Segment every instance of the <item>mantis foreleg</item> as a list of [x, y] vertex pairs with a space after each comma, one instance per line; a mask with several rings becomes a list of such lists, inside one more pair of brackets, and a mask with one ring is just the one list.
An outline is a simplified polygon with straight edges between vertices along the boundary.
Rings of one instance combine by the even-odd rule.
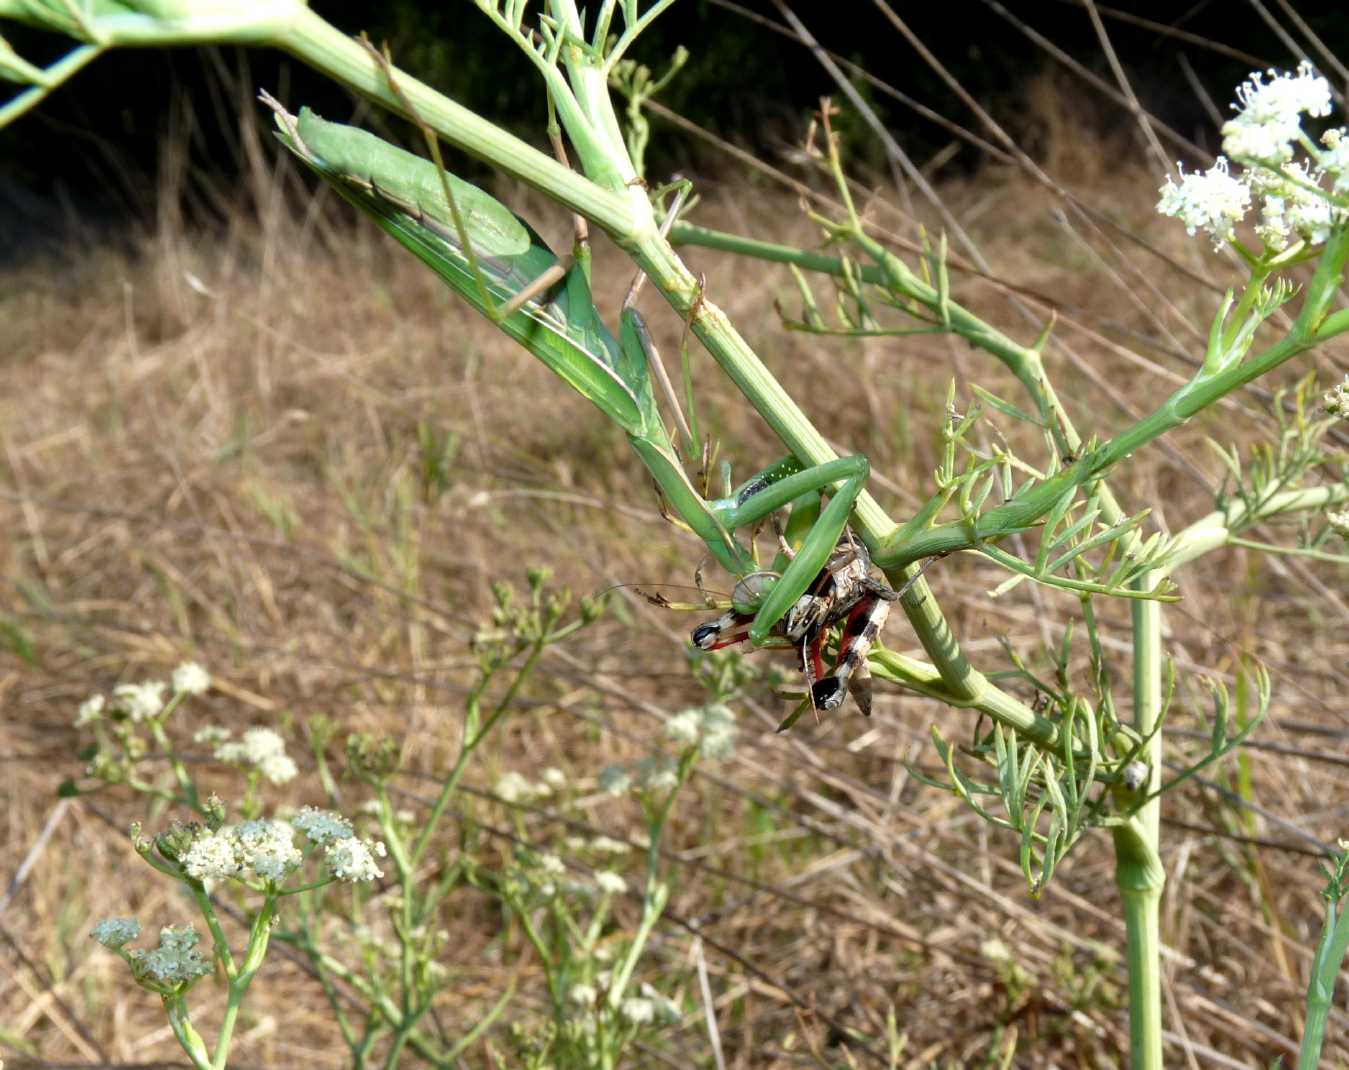
[[728, 530], [751, 524], [807, 494], [834, 488], [829, 501], [804, 536], [795, 555], [758, 608], [748, 636], [758, 646], [766, 640], [776, 624], [804, 594], [834, 552], [869, 473], [869, 463], [864, 456], [854, 455], [804, 469], [792, 458], [762, 472], [743, 487], [735, 499], [713, 504], [713, 511]]

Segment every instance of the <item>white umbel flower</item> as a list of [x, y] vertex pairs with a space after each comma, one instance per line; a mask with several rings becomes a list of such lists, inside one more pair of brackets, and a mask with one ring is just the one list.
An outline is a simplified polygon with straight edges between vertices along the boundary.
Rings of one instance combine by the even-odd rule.
[[1342, 538], [1349, 538], [1349, 510], [1343, 511], [1329, 511], [1325, 514], [1326, 520], [1333, 532]]
[[622, 765], [611, 765], [602, 770], [598, 779], [600, 790], [612, 796], [619, 797], [626, 795], [632, 788], [632, 777], [630, 771]]
[[122, 684], [114, 688], [113, 697], [115, 705], [127, 714], [135, 722], [153, 719], [163, 710], [164, 704], [163, 696], [167, 686], [163, 681], [147, 681], [140, 684]]
[[1225, 155], [1235, 159], [1259, 161], [1266, 164], [1277, 165], [1291, 160], [1294, 154], [1293, 143], [1301, 127], [1295, 122], [1291, 127], [1273, 123], [1256, 123], [1233, 119], [1222, 126], [1222, 150]]
[[733, 713], [728, 706], [719, 703], [704, 707], [701, 712], [702, 752], [707, 758], [722, 759], [729, 757], [734, 749], [737, 727]]
[[181, 862], [187, 874], [200, 881], [229, 879], [237, 876], [241, 873], [244, 863], [237, 838], [229, 828], [199, 835], [182, 856]]
[[1236, 116], [1223, 125], [1223, 152], [1230, 157], [1255, 161], [1276, 167], [1293, 159], [1294, 143], [1300, 139], [1302, 116], [1322, 117], [1331, 113], [1331, 93], [1328, 81], [1317, 74], [1311, 64], [1304, 61], [1293, 75], [1276, 71], [1256, 72], [1237, 91]]
[[681, 712], [666, 722], [665, 729], [665, 736], [675, 743], [686, 746], [692, 746], [698, 742], [700, 735], [700, 724], [701, 720], [700, 711], [696, 709], [689, 709]]
[[633, 1025], [639, 1025], [650, 1024], [655, 1018], [655, 1006], [652, 1000], [638, 997], [631, 997], [623, 1000], [620, 1009], [621, 1016]]
[[298, 767], [292, 758], [283, 753], [269, 755], [257, 763], [256, 767], [262, 776], [272, 784], [283, 784], [293, 779], [298, 774]]
[[160, 946], [149, 952], [132, 952], [133, 961], [143, 972], [162, 984], [175, 985], [189, 983], [211, 972], [211, 966], [195, 948], [200, 938], [190, 923], [186, 925], [162, 928], [160, 934]]
[[1329, 82], [1318, 74], [1310, 61], [1303, 60], [1294, 74], [1271, 69], [1265, 72], [1252, 72], [1250, 78], [1237, 89], [1237, 102], [1233, 105], [1242, 120], [1254, 123], [1297, 123], [1303, 113], [1314, 118], [1330, 115], [1332, 98]]
[[364, 881], [372, 881], [382, 877], [383, 873], [375, 861], [376, 854], [382, 857], [387, 853], [382, 842], [372, 844], [352, 836], [333, 841], [325, 849], [325, 857], [329, 871], [338, 880], [352, 883]]
[[527, 803], [537, 795], [537, 787], [521, 774], [513, 770], [502, 775], [496, 783], [494, 790], [496, 795], [505, 803], [517, 805]]
[[1326, 131], [1320, 138], [1325, 149], [1318, 157], [1318, 165], [1333, 179], [1333, 189], [1335, 193], [1342, 194], [1349, 190], [1349, 139], [1348, 132], [1343, 128], [1335, 128]]
[[139, 922], [133, 918], [112, 917], [100, 921], [91, 932], [92, 938], [109, 949], [117, 950], [130, 941], [139, 937], [141, 930]]
[[272, 729], [263, 727], [255, 727], [247, 729], [240, 741], [223, 743], [215, 749], [216, 760], [237, 764], [245, 764], [258, 765], [268, 758], [285, 753], [285, 739]]
[[629, 844], [616, 840], [604, 835], [600, 835], [591, 840], [589, 844], [590, 849], [598, 853], [618, 855], [629, 853], [631, 849]]
[[611, 871], [600, 871], [595, 874], [595, 883], [602, 892], [609, 895], [621, 895], [627, 891], [627, 884], [623, 877]]
[[1156, 208], [1160, 213], [1180, 219], [1191, 236], [1201, 229], [1209, 234], [1217, 247], [1235, 237], [1235, 225], [1243, 220], [1250, 203], [1251, 195], [1249, 186], [1228, 174], [1228, 161], [1220, 156], [1214, 167], [1203, 173], [1186, 174], [1178, 162], [1179, 185], [1169, 175], [1166, 184], [1160, 188], [1162, 196]]
[[353, 835], [353, 826], [347, 819], [333, 812], [306, 806], [292, 820], [293, 826], [301, 831], [315, 844], [325, 844], [331, 841], [349, 838]]
[[643, 791], [656, 792], [673, 789], [678, 783], [678, 775], [674, 764], [664, 757], [651, 757], [638, 762], [637, 771], [638, 784]]
[[302, 854], [294, 844], [294, 828], [286, 822], [278, 820], [254, 820], [241, 823], [233, 830], [243, 862], [261, 879], [274, 882], [280, 881], [301, 864]]
[[197, 695], [205, 693], [210, 687], [211, 681], [209, 673], [201, 666], [194, 662], [188, 662], [177, 667], [172, 674], [172, 684], [174, 692], [178, 694]]
[[106, 705], [105, 697], [101, 694], [96, 694], [91, 696], [79, 706], [75, 726], [81, 727], [99, 720]]

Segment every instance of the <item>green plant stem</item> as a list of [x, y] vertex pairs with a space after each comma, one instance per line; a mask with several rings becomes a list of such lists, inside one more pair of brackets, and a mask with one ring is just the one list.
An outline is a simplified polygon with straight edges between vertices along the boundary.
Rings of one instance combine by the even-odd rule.
[[[1160, 798], [1152, 798], [1113, 833], [1116, 856], [1116, 881], [1124, 906], [1130, 998], [1130, 1070], [1162, 1070], [1162, 1024], [1160, 970], [1160, 904], [1166, 878], [1159, 851]], [[1162, 605], [1153, 599], [1131, 602], [1134, 667], [1134, 730], [1147, 741], [1140, 757], [1149, 766], [1145, 792], [1154, 793], [1161, 783], [1162, 737], [1158, 723], [1162, 712], [1163, 668], [1161, 649]], [[1145, 590], [1159, 577], [1147, 572], [1135, 582]]]
[[160, 716], [150, 720], [149, 725], [152, 737], [168, 762], [182, 793], [183, 801], [189, 808], [200, 813], [202, 809], [195, 783], [177, 755], [165, 730], [165, 722], [181, 702], [183, 696], [175, 695], [170, 701], [168, 708]]
[[179, 1043], [197, 1070], [214, 1070], [213, 1064], [202, 1037], [191, 1024], [185, 998], [180, 993], [170, 996], [165, 994], [162, 998], [171, 1029]]
[[[313, 942], [310, 934], [278, 934], [276, 938], [301, 950], [318, 970], [337, 978], [357, 991], [369, 1004], [370, 1012], [392, 1026], [400, 1021], [400, 1009], [387, 995], [371, 984], [369, 980], [351, 970], [335, 958], [321, 951]], [[407, 1043], [434, 1065], [446, 1065], [445, 1053], [429, 1038], [417, 1031], [407, 1037]]]
[[1252, 507], [1242, 500], [1234, 500], [1224, 509], [1218, 510], [1192, 523], [1177, 535], [1173, 550], [1166, 560], [1166, 570], [1168, 574], [1200, 556], [1229, 545], [1245, 546], [1267, 552], [1304, 555], [1343, 563], [1343, 556], [1305, 549], [1281, 547], [1252, 542], [1239, 538], [1239, 533], [1273, 517], [1298, 512], [1318, 512], [1349, 499], [1349, 487], [1344, 484], [1330, 485], [1283, 491], [1272, 495]]
[[647, 874], [642, 917], [622, 963], [615, 969], [607, 999], [610, 1010], [617, 1011], [646, 943], [668, 900], [669, 888], [660, 878], [661, 844], [666, 823], [676, 797], [692, 772], [698, 758], [699, 748], [695, 746], [685, 751], [681, 757], [675, 786], [671, 788], [648, 822]]
[[[467, 109], [455, 103], [417, 79], [395, 68], [393, 75], [400, 90], [424, 122], [452, 144], [536, 189], [615, 235], [632, 230], [634, 198], [645, 199], [637, 188], [623, 192], [605, 189]], [[402, 100], [390, 88], [384, 70], [358, 41], [339, 31], [307, 8], [301, 8], [290, 16], [286, 30], [273, 42], [312, 67], [399, 114], [407, 115]]]
[[[221, 926], [210, 898], [199, 883], [194, 882], [189, 886], [193, 898], [212, 936], [214, 952], [219, 961], [228, 981], [232, 984], [238, 975], [238, 967], [229, 948], [227, 939]], [[156, 864], [157, 869], [181, 880], [183, 876], [182, 871], [165, 869]], [[153, 861], [146, 856], [147, 861]]]
[[428, 815], [421, 833], [411, 854], [410, 863], [412, 871], [420, 863], [429, 847], [435, 829], [475, 750], [510, 708], [524, 683], [532, 673], [552, 636], [544, 635], [534, 642], [525, 661], [520, 667], [511, 683], [483, 724], [478, 726], [466, 724], [466, 733], [455, 767], [445, 781]]
[[977, 710], [1016, 732], [1028, 741], [1047, 749], [1055, 748], [1059, 741], [1059, 732], [1056, 723], [1038, 715], [1028, 706], [985, 680], [982, 688], [969, 697], [959, 695], [949, 688], [936, 667], [887, 649], [875, 648], [869, 656], [868, 665], [873, 675], [956, 708], [966, 707]]
[[85, 66], [101, 55], [105, 50], [102, 46], [87, 44], [76, 48], [46, 70], [44, 83], [33, 86], [9, 100], [0, 109], [0, 129], [16, 120], [41, 102], [62, 83], [72, 77]]
[[1332, 900], [1327, 903], [1322, 935], [1312, 964], [1306, 1000], [1307, 1016], [1296, 1066], [1297, 1070], [1317, 1070], [1329, 1011], [1333, 1003], [1335, 984], [1349, 948], [1349, 911], [1341, 910], [1337, 919], [1336, 902]]
[[222, 1070], [226, 1067], [234, 1028], [240, 1008], [253, 978], [264, 961], [276, 908], [276, 898], [268, 896], [250, 928], [249, 943], [238, 971], [229, 981], [226, 1007], [218, 1033], [212, 1070]]
[[1221, 373], [1199, 378], [1178, 391], [1158, 410], [1098, 448], [1091, 450], [1057, 475], [1046, 480], [1006, 504], [986, 511], [972, 524], [961, 521], [932, 526], [922, 531], [898, 531], [873, 552], [873, 560], [883, 568], [902, 566], [930, 556], [977, 548], [981, 543], [1031, 529], [1071, 487], [1095, 481], [1119, 462], [1237, 389], [1319, 344], [1323, 340], [1315, 330], [1300, 330], [1296, 325], [1290, 334], [1255, 357]]

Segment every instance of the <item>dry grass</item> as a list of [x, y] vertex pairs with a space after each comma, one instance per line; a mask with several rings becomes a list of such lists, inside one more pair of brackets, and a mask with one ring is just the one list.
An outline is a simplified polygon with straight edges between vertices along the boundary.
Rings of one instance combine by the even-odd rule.
[[[486, 609], [488, 584], [545, 563], [577, 591], [691, 581], [700, 550], [662, 521], [642, 471], [617, 434], [523, 353], [510, 348], [371, 227], [314, 225], [266, 211], [207, 241], [169, 221], [133, 255], [101, 251], [6, 278], [0, 413], [3, 622], [32, 640], [35, 662], [0, 652], [0, 806], [8, 888], [0, 895], [0, 1046], [13, 1064], [181, 1061], [155, 1001], [121, 983], [121, 966], [86, 937], [97, 917], [126, 913], [165, 923], [181, 911], [118, 834], [142, 809], [120, 792], [58, 804], [55, 786], [78, 769], [73, 711], [85, 694], [199, 659], [219, 681], [199, 716], [230, 724], [295, 724], [317, 714], [401, 739], [410, 791], [453, 754], [473, 624]], [[1015, 1043], [1015, 1066], [1116, 1066], [1125, 1040], [1123, 944], [1106, 838], [1083, 843], [1039, 902], [1027, 898], [1011, 842], [911, 775], [908, 764], [931, 762], [928, 726], [965, 739], [970, 717], [917, 698], [885, 694], [871, 723], [853, 712], [774, 736], [784, 705], [767, 693], [745, 707], [736, 759], [696, 780], [679, 805], [671, 841], [676, 892], [648, 965], [693, 995], [696, 946], [710, 971], [728, 1067], [846, 1066], [835, 1023], [878, 1037], [891, 1005], [909, 1042], [902, 1065], [979, 1066]], [[1193, 787], [1167, 799], [1165, 935], [1171, 1066], [1263, 1066], [1294, 1051], [1306, 971], [1322, 915], [1315, 858], [1279, 848], [1346, 833], [1343, 769], [1308, 753], [1249, 752], [1258, 816], [1241, 815], [1220, 793]], [[992, 171], [945, 194], [1002, 276], [1058, 302], [1064, 339], [1099, 384], [1061, 355], [1051, 365], [1082, 429], [1106, 435], [1171, 388], [1169, 343], [1191, 353], [1213, 295], [1128, 247], [1152, 287], [1131, 299], [1087, 245], [1054, 222], [1048, 194]], [[881, 502], [904, 516], [927, 494], [946, 385], [952, 374], [1016, 396], [984, 357], [936, 336], [837, 344], [778, 331], [771, 301], [792, 296], [784, 273], [693, 253], [710, 289], [834, 441], [872, 457]], [[1228, 673], [1243, 649], [1269, 659], [1277, 700], [1261, 741], [1344, 756], [1342, 605], [1334, 570], [1230, 552], [1183, 575], [1184, 602], [1170, 614], [1169, 646], [1182, 668]], [[666, 714], [699, 697], [680, 655], [689, 620], [649, 607], [624, 588], [602, 623], [547, 657], [545, 672], [470, 778], [484, 788], [502, 771], [557, 765], [585, 783], [607, 762], [648, 752]], [[344, 1053], [313, 980], [280, 957], [258, 981], [237, 1049], [237, 1066], [343, 1066]], [[982, 667], [1000, 668], [999, 636], [1034, 656], [1074, 607], [1051, 593], [990, 602], [993, 573], [974, 559], [943, 562], [929, 575], [959, 634]], [[1118, 483], [1124, 499], [1175, 529], [1209, 508], [1204, 434], [1255, 441], [1268, 425], [1250, 396], [1139, 458]], [[464, 894], [450, 915], [459, 981], [440, 1009], [452, 1033], [498, 993], [519, 948], [504, 948], [495, 915]], [[1194, 271], [1214, 269], [1205, 252], [1149, 216], [1156, 176], [1114, 169], [1079, 178], [1125, 227], [1162, 243]], [[776, 240], [813, 241], [790, 199], [767, 189], [713, 191], [699, 219]], [[743, 474], [778, 454], [699, 355], [702, 412]], [[427, 496], [417, 474], [420, 426], [453, 436], [457, 447], [444, 494]], [[958, 277], [956, 295], [1024, 339], [1037, 332], [994, 286]], [[629, 269], [603, 248], [596, 267], [605, 309], [615, 307]], [[1126, 362], [1108, 340], [1133, 330], [1156, 340], [1152, 370]], [[710, 1066], [705, 1030], [693, 1021], [670, 1045], [680, 1060]], [[637, 831], [633, 813], [593, 800], [587, 816], [609, 830]], [[1015, 952], [1026, 982], [1011, 988], [986, 944], [994, 936]], [[1326, 1065], [1349, 1060], [1343, 1014], [1332, 1017]], [[1184, 692], [1173, 724], [1202, 729], [1205, 708]], [[539, 843], [567, 834], [544, 807], [528, 823]], [[651, 306], [671, 354], [680, 325]], [[1110, 641], [1127, 642], [1125, 617], [1106, 613]], [[1252, 847], [1225, 837], [1241, 829], [1273, 843]], [[903, 650], [910, 642], [896, 619], [886, 641]], [[208, 1021], [216, 998], [207, 984], [198, 995]], [[1177, 333], [1160, 339], [1150, 308]]]

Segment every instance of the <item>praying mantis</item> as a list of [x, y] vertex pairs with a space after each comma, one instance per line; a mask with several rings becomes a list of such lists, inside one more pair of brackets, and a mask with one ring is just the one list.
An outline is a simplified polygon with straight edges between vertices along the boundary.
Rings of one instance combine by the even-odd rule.
[[[729, 613], [693, 631], [693, 645], [711, 650], [747, 639], [755, 646], [792, 644], [798, 647], [815, 710], [838, 708], [850, 684], [863, 712], [870, 712], [864, 659], [898, 593], [870, 578], [867, 551], [844, 529], [870, 472], [867, 459], [859, 454], [808, 467], [789, 456], [732, 489], [727, 471], [725, 496], [708, 500], [690, 481], [657, 406], [652, 370], [659, 362], [642, 317], [628, 301], [621, 312], [618, 340], [607, 329], [591, 297], [587, 257], [566, 268], [539, 235], [498, 200], [431, 162], [388, 144], [369, 132], [324, 120], [305, 108], [295, 117], [265, 92], [261, 97], [275, 112], [279, 140], [341, 195], [431, 268], [458, 294], [621, 427], [676, 518], [704, 542], [713, 558], [736, 579]], [[791, 509], [778, 553], [769, 569], [761, 568], [754, 545], [737, 539], [736, 530], [762, 523], [783, 508]], [[838, 662], [832, 676], [824, 676], [821, 652], [829, 630], [842, 624]]]

